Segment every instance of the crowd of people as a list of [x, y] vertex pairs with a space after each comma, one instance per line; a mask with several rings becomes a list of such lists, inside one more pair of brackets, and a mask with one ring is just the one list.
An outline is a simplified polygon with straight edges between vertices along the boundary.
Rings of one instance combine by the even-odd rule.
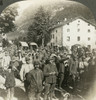
[[[86, 83], [90, 78], [90, 80], [95, 77], [96, 68], [96, 54], [94, 50], [89, 52], [82, 51], [84, 52], [80, 54], [79, 55], [81, 49], [77, 50], [78, 48], [78, 47], [71, 51], [71, 55], [66, 49], [62, 48], [50, 48], [44, 47], [46, 48], [39, 48], [35, 50], [27, 50], [25, 51], [15, 50], [13, 54], [12, 52], [11, 55], [9, 50], [8, 52], [8, 49], [1, 51], [0, 56], [1, 56], [0, 59], [1, 64], [0, 67], [0, 75], [5, 78], [5, 85], [7, 93], [7, 100], [12, 100], [12, 99], [14, 96], [14, 88], [16, 84], [15, 79], [16, 78], [23, 82], [24, 84], [25, 91], [27, 95], [29, 100], [35, 100], [35, 99], [39, 100], [41, 95], [44, 99], [45, 100], [49, 99], [52, 100], [52, 98], [56, 98], [55, 89], [56, 88], [57, 88], [62, 91], [64, 88], [65, 87], [71, 86], [73, 88], [73, 92], [76, 91], [76, 90], [78, 83], [77, 81], [79, 80], [79, 84], [81, 84], [81, 90], [86, 89]], [[92, 74], [92, 77], [89, 75]]]

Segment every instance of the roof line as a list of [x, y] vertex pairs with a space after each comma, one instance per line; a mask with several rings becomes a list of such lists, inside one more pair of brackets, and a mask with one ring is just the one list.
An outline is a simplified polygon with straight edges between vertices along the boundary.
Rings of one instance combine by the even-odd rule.
[[69, 19], [68, 21], [64, 22], [65, 21], [61, 22], [59, 23], [61, 24], [54, 25], [52, 29], [65, 25], [77, 19], [82, 19], [92, 25], [96, 27], [96, 24], [91, 22], [83, 17], [81, 16], [77, 17], [73, 18], [75, 19]]

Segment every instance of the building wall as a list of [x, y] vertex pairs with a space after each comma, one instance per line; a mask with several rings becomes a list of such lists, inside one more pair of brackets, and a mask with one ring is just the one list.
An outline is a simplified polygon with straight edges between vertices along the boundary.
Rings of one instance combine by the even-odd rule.
[[51, 44], [56, 45], [60, 45], [61, 46], [62, 45], [63, 35], [63, 27], [62, 26], [57, 28], [56, 28], [52, 30], [51, 35]]
[[[96, 31], [95, 26], [91, 25], [85, 21], [81, 19], [77, 19], [72, 22], [70, 22], [70, 23], [63, 26], [63, 39], [62, 43], [63, 41], [63, 46], [69, 45], [68, 46], [70, 47], [75, 44], [80, 44], [85, 46], [90, 45], [91, 45], [92, 48], [95, 48], [96, 46]], [[81, 40], [78, 40], [79, 39]]]

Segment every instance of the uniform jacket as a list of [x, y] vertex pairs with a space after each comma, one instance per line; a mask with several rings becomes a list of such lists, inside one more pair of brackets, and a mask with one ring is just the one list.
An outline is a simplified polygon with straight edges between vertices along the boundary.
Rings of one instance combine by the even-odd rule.
[[[56, 83], [58, 73], [57, 70], [55, 63], [51, 63], [46, 65], [45, 64], [44, 70], [45, 82], [48, 83]], [[56, 74], [52, 75], [49, 74], [52, 72], [56, 72]]]

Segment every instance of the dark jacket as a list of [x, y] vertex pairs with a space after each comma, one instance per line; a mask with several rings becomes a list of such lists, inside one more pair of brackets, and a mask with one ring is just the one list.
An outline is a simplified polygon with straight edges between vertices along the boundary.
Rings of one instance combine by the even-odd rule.
[[41, 92], [43, 88], [42, 86], [43, 76], [43, 72], [39, 69], [34, 69], [32, 70], [26, 75], [26, 79], [29, 83], [28, 89], [30, 89], [27, 91], [32, 92]]
[[6, 88], [10, 88], [15, 86], [15, 80], [14, 71], [12, 69], [11, 72], [7, 71], [5, 73], [6, 77], [5, 82], [5, 86]]
[[60, 64], [59, 73], [63, 73], [63, 75], [65, 70], [64, 61], [60, 60], [59, 62]]
[[71, 57], [69, 60], [70, 73], [70, 74], [75, 75], [76, 75], [78, 70], [77, 71], [78, 67], [79, 64], [77, 60], [75, 60]]
[[65, 66], [64, 62], [69, 59], [67, 58], [61, 58], [63, 59], [58, 59], [58, 64], [57, 62], [58, 66], [57, 64], [58, 71], [59, 73], [63, 73], [64, 75], [65, 70]]
[[[45, 64], [44, 70], [44, 74], [46, 84], [47, 83], [56, 83], [58, 73], [57, 70], [55, 63], [50, 63], [46, 65]], [[52, 75], [49, 73], [54, 72], [57, 74]]]

